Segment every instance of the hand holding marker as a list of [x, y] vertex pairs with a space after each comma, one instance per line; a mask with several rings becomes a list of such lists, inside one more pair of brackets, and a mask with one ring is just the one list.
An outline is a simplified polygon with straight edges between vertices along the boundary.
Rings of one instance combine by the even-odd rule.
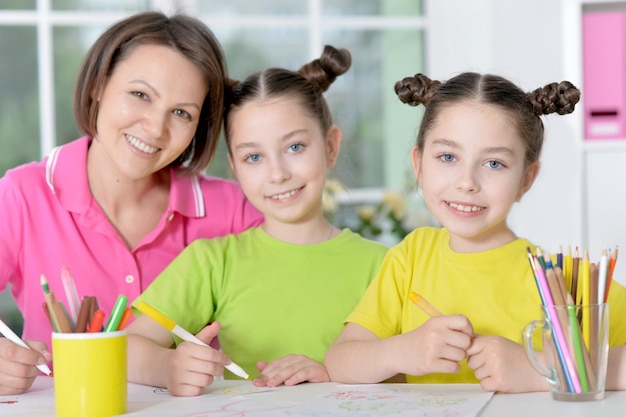
[[[0, 334], [4, 335], [7, 339], [11, 341], [24, 348], [31, 349], [25, 342], [21, 339], [0, 319]], [[40, 370], [40, 371], [47, 375], [52, 377], [53, 375], [52, 371], [50, 370], [46, 363], [35, 366]]]
[[[137, 305], [137, 309], [177, 336], [184, 340], [203, 346], [210, 347], [208, 345], [186, 330], [178, 325], [173, 321], [146, 303], [142, 301]], [[247, 380], [251, 380], [250, 376], [238, 365], [232, 362], [224, 367], [238, 376]]]

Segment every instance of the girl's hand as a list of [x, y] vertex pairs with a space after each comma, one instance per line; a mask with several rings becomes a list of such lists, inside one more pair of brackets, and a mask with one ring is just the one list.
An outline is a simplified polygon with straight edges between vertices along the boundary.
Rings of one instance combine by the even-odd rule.
[[476, 335], [468, 351], [468, 367], [472, 369], [481, 386], [484, 390], [511, 393], [542, 391], [548, 390], [548, 383], [533, 369], [520, 345], [504, 337]]
[[36, 365], [45, 363], [51, 360], [51, 355], [45, 343], [33, 341], [25, 341], [32, 349], [28, 349], [20, 346], [5, 338], [0, 338], [0, 395], [14, 395], [26, 392], [32, 385], [36, 377], [40, 372]]
[[[171, 394], [177, 396], [196, 396], [201, 394], [204, 388], [212, 384], [215, 376], [222, 376], [224, 372], [224, 366], [230, 363], [230, 359], [224, 354], [216, 349], [191, 342], [184, 342], [177, 346], [170, 358], [168, 366], [168, 389]], [[205, 327], [196, 336], [208, 345], [216, 337], [220, 329], [219, 323], [215, 322]]]
[[466, 351], [472, 344], [473, 328], [468, 318], [461, 315], [448, 315], [444, 316], [437, 316], [430, 319], [421, 326], [410, 332], [396, 336], [393, 341], [393, 346], [390, 358], [393, 369], [397, 372], [416, 376], [434, 373], [457, 373], [460, 369], [459, 362], [466, 358]]
[[321, 364], [304, 355], [289, 354], [270, 363], [259, 361], [256, 366], [261, 373], [252, 383], [256, 386], [262, 386], [275, 387], [283, 383], [288, 386], [298, 384], [305, 381], [312, 382], [329, 382], [330, 379], [325, 367]]

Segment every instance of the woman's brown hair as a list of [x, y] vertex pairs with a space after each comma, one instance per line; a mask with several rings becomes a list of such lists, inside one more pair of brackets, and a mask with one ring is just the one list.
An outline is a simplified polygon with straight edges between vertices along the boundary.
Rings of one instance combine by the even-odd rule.
[[113, 25], [102, 34], [87, 52], [77, 77], [74, 95], [74, 115], [80, 132], [93, 136], [97, 134], [96, 124], [99, 103], [97, 99], [117, 64], [139, 45], [161, 45], [173, 48], [184, 56], [201, 70], [208, 87], [208, 92], [203, 103], [196, 132], [190, 146], [170, 165], [187, 174], [196, 174], [206, 167], [214, 155], [221, 127], [224, 98], [224, 86], [227, 75], [225, 61], [221, 47], [214, 35], [204, 23], [192, 17], [180, 14], [169, 17], [159, 12], [152, 11], [135, 14]]

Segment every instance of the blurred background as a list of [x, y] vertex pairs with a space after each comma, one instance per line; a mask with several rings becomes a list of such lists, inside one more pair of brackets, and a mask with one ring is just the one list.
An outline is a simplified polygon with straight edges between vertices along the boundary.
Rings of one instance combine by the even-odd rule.
[[[319, 56], [325, 43], [349, 49], [353, 58], [353, 67], [332, 85], [327, 95], [336, 123], [343, 129], [344, 139], [338, 164], [331, 174], [334, 183], [329, 185], [326, 205], [328, 214], [337, 225], [358, 228], [361, 223], [357, 208], [369, 204], [375, 212], [385, 192], [395, 190], [401, 205], [411, 182], [409, 152], [419, 119], [417, 110], [400, 104], [393, 90], [395, 81], [424, 69], [424, 40], [427, 26], [421, 1], [409, 0], [298, 0], [170, 0], [0, 0], [0, 169], [0, 177], [12, 167], [45, 157], [53, 147], [74, 140], [79, 136], [72, 114], [72, 91], [75, 77], [84, 54], [98, 36], [112, 23], [138, 11], [157, 10], [169, 13], [180, 11], [200, 18], [213, 30], [223, 47], [231, 77], [241, 79], [254, 72], [274, 65], [295, 69]], [[380, 228], [366, 209], [363, 213], [371, 227], [361, 229], [362, 233], [394, 243], [406, 232], [396, 228], [396, 236], [391, 235], [392, 225], [385, 220]], [[220, 140], [220, 147], [206, 174], [230, 178], [224, 142]], [[13, 323], [20, 320], [7, 290], [0, 294], [0, 315]], [[394, 211], [401, 221], [405, 214], [400, 207]], [[379, 207], [380, 216], [386, 217], [390, 211]]]
[[[72, 87], [82, 57], [99, 34], [112, 23], [138, 11], [159, 10], [168, 13], [181, 11], [200, 18], [212, 29], [224, 48], [231, 77], [239, 78], [273, 65], [295, 69], [319, 56], [325, 43], [351, 50], [353, 67], [333, 84], [326, 95], [337, 123], [343, 131], [344, 139], [337, 167], [332, 170], [325, 200], [326, 212], [335, 224], [351, 228], [391, 246], [415, 226], [435, 224], [416, 191], [409, 155], [418, 128], [422, 110], [401, 104], [393, 91], [394, 82], [421, 71], [442, 81], [464, 71], [490, 72], [502, 75], [529, 91], [554, 81], [569, 80], [583, 90], [583, 15], [616, 11], [626, 13], [626, 1], [563, 0], [117, 0], [0, 0], [0, 175], [20, 164], [45, 157], [53, 147], [78, 138], [72, 114]], [[591, 260], [598, 260], [602, 248], [626, 244], [626, 223], [620, 220], [626, 196], [615, 182], [626, 175], [626, 137], [588, 141], [584, 134], [584, 113], [582, 103], [572, 115], [545, 117], [546, 137], [539, 180], [509, 217], [512, 228], [550, 252], [569, 245], [590, 249]], [[207, 174], [230, 178], [223, 140]], [[0, 293], [0, 316], [19, 325], [20, 320], [7, 289]], [[624, 261], [617, 263], [616, 279], [625, 281]]]

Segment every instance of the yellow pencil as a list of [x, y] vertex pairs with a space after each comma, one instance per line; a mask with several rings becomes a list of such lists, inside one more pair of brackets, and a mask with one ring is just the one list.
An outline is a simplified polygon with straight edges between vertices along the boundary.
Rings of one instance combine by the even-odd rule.
[[413, 291], [409, 292], [409, 297], [413, 303], [419, 307], [425, 312], [432, 317], [442, 315], [442, 313], [440, 312], [423, 297], [417, 293]]
[[[140, 301], [137, 306], [137, 309], [172, 333], [184, 340], [200, 345], [210, 347], [194, 335], [190, 333], [160, 312], [143, 301]], [[251, 380], [251, 377], [238, 365], [231, 361], [232, 362], [224, 367], [234, 374], [246, 380]]]
[[571, 249], [571, 246], [568, 246], [566, 255], [564, 256], [563, 265], [563, 273], [569, 292], [571, 292], [572, 284], [572, 273], [573, 261]]
[[[590, 305], [590, 289], [591, 291], [590, 283], [591, 277], [590, 262], [588, 252], [585, 248], [583, 257], [580, 263], [579, 272], [580, 277], [579, 282], [580, 280], [581, 301], [583, 306], [586, 306]], [[590, 329], [589, 307], [584, 307], [582, 310], [582, 325], [583, 339], [587, 349], [589, 349]]]

